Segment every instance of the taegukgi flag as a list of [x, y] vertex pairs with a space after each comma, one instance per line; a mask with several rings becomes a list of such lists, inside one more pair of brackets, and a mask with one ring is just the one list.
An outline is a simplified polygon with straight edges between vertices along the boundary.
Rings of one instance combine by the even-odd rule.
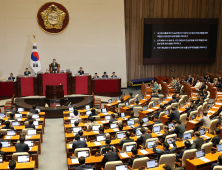
[[37, 46], [35, 40], [34, 38], [34, 40], [33, 47], [31, 55], [30, 64], [31, 67], [36, 74], [38, 72], [41, 71], [41, 65], [39, 55], [37, 50]]

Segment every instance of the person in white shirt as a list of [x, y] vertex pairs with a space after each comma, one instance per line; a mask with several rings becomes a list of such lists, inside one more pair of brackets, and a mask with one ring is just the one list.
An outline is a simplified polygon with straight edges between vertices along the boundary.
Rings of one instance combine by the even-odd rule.
[[200, 80], [197, 80], [197, 82], [195, 86], [194, 86], [196, 90], [199, 90], [200, 86], [201, 88], [201, 84]]

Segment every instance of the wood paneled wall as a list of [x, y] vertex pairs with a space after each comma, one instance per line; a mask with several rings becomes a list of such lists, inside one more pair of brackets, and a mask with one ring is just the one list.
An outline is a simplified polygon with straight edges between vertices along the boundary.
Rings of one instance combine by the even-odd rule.
[[[158, 76], [172, 76], [179, 77], [180, 74], [188, 75], [194, 73], [198, 75], [202, 75], [207, 72], [214, 73], [219, 69], [222, 69], [222, 15], [222, 0], [125, 0], [125, 22], [126, 44], [126, 53], [127, 73], [128, 85], [130, 85], [129, 80], [134, 79], [144, 78]], [[217, 49], [216, 58], [216, 62], [212, 64], [171, 64], [149, 65], [143, 65], [143, 32], [144, 18], [219, 18], [218, 35]], [[170, 71], [175, 68], [175, 73]]]

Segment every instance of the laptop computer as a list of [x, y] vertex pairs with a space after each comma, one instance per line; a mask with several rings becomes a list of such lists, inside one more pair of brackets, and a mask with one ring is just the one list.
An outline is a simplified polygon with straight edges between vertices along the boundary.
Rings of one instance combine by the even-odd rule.
[[153, 132], [156, 133], [160, 133], [161, 129], [161, 127], [160, 126], [157, 126], [153, 127]]
[[199, 130], [200, 136], [207, 134], [206, 133], [205, 129], [201, 129]]
[[92, 125], [92, 131], [99, 131], [100, 125]]
[[90, 105], [85, 105], [85, 110], [89, 110], [90, 109]]
[[101, 109], [102, 114], [103, 113], [107, 113], [107, 109], [106, 108], [102, 108], [104, 109]]
[[120, 98], [121, 97], [117, 97], [117, 102]]
[[4, 113], [0, 113], [0, 118], [5, 118], [5, 114]]
[[138, 130], [137, 128], [136, 132], [136, 136], [141, 136], [142, 134], [139, 128]]
[[143, 123], [148, 123], [149, 122], [149, 118], [148, 117], [144, 117], [141, 119], [145, 122]]
[[155, 161], [157, 160], [153, 160], [151, 159], [147, 161], [147, 169], [154, 168], [158, 166], [158, 162]]
[[203, 148], [202, 150], [196, 151], [196, 159], [200, 158], [205, 157], [205, 150]]
[[168, 125], [169, 129], [170, 129], [175, 126], [174, 123], [168, 123]]
[[135, 99], [135, 103], [137, 100], [139, 99]]
[[126, 153], [129, 152], [131, 152], [132, 148], [136, 145], [127, 145], [126, 148]]
[[111, 129], [118, 128], [118, 124], [116, 123], [111, 123], [110, 126]]
[[34, 141], [32, 140], [25, 140], [24, 143], [26, 144], [30, 147], [34, 147]]
[[146, 110], [148, 110], [148, 106], [144, 106], [143, 108], [144, 112]]
[[90, 156], [89, 151], [87, 150], [83, 151], [79, 151], [78, 150], [77, 155], [78, 159], [80, 157], [85, 157], [85, 158]]
[[97, 143], [98, 142], [103, 141], [107, 140], [106, 139], [105, 135], [97, 135], [96, 138]]
[[134, 125], [135, 123], [133, 119], [131, 119], [127, 121], [127, 125], [130, 126]]
[[106, 115], [105, 118], [106, 121], [108, 121], [112, 118], [111, 117], [110, 115]]
[[18, 112], [24, 112], [24, 108], [18, 108]]
[[125, 164], [121, 165], [115, 165], [115, 170], [128, 170], [128, 169], [127, 165], [123, 165]]
[[11, 122], [12, 126], [20, 126], [20, 122], [16, 121], [13, 121]]
[[120, 132], [116, 134], [117, 139], [121, 139], [126, 137], [126, 136], [125, 132]]
[[127, 102], [126, 101], [125, 106], [129, 106], [129, 102]]
[[11, 147], [11, 145], [10, 141], [3, 141], [1, 142], [2, 144], [2, 148], [6, 148]]
[[165, 110], [165, 115], [168, 115], [169, 114], [169, 110]]
[[27, 131], [27, 136], [37, 135], [35, 134], [37, 134], [35, 129], [30, 129], [28, 130]]
[[188, 140], [191, 139], [191, 133], [188, 133], [184, 134], [184, 140]]
[[222, 151], [222, 144], [218, 144], [217, 147], [217, 152], [218, 152]]
[[109, 99], [108, 102], [109, 104], [112, 103], [112, 99]]
[[192, 120], [196, 119], [196, 115], [194, 113], [191, 118]]
[[148, 149], [153, 147], [155, 141], [151, 141], [147, 142], [147, 147]]
[[14, 130], [7, 130], [7, 136], [16, 136], [16, 131]]
[[86, 110], [86, 115], [88, 116], [92, 113], [89, 109], [87, 112]]
[[23, 163], [30, 162], [30, 156], [28, 155], [18, 155], [17, 158], [17, 163]]
[[120, 113], [120, 117], [124, 119], [127, 119], [125, 118], [126, 116], [125, 112], [121, 112], [123, 113]]
[[20, 119], [22, 118], [22, 114], [15, 114], [15, 118]]
[[74, 127], [73, 129], [73, 133], [76, 134], [81, 130], [82, 130], [82, 127]]
[[152, 107], [155, 107], [155, 102], [153, 102], [152, 105]]

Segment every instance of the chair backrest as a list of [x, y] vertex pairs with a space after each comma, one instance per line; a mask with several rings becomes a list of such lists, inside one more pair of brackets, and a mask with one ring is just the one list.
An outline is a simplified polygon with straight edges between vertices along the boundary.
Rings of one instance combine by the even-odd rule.
[[159, 164], [165, 164], [170, 166], [171, 168], [171, 170], [174, 170], [175, 169], [175, 165], [176, 155], [174, 154], [163, 154], [165, 155], [161, 155], [159, 162]]
[[[160, 126], [161, 130], [163, 129], [163, 123], [158, 123], [160, 124], [154, 124], [153, 127], [155, 127]], [[153, 128], [153, 129], [154, 129], [155, 128]]]
[[6, 112], [6, 117], [10, 117], [10, 114], [13, 112]]
[[74, 152], [74, 156], [78, 157], [78, 151], [89, 151], [90, 154], [90, 149], [88, 148], [76, 148]]
[[[184, 134], [191, 133], [191, 138], [193, 136], [194, 132], [194, 130], [187, 130], [189, 131], [185, 131]], [[183, 135], [183, 139], [184, 141], [184, 137]]]
[[27, 130], [33, 130], [33, 128], [25, 128], [27, 129], [22, 129], [22, 133], [26, 135], [27, 134]]
[[151, 102], [152, 100], [155, 104], [156, 106], [158, 104], [159, 98], [151, 98]]
[[122, 165], [123, 164], [122, 161], [110, 161], [112, 162], [107, 162], [105, 165], [105, 169], [103, 170], [115, 170], [115, 166], [118, 165]]
[[158, 94], [160, 101], [163, 101], [164, 95], [162, 94]]
[[197, 116], [198, 111], [192, 111], [190, 114], [189, 119], [191, 120], [193, 115], [195, 114]]
[[218, 121], [218, 119], [214, 119], [213, 121], [212, 119], [209, 127], [209, 133], [213, 134], [214, 132], [215, 127], [216, 128]]
[[150, 107], [151, 109], [154, 102], [152, 100], [148, 105], [148, 110]]
[[170, 105], [166, 107], [166, 110], [169, 110], [170, 113], [171, 109], [171, 105]]
[[135, 103], [135, 99], [130, 99], [129, 102], [129, 104], [134, 104]]
[[160, 112], [159, 117], [160, 120], [160, 117], [164, 115], [166, 113], [164, 112]]
[[197, 149], [191, 149], [184, 151], [182, 158], [182, 167], [186, 167], [186, 159], [187, 159], [193, 156], [195, 157], [195, 152], [196, 154]]
[[7, 130], [11, 130], [9, 129], [1, 129], [0, 132], [1, 132], [6, 135], [7, 134]]
[[208, 95], [207, 98], [204, 100], [208, 105], [209, 99]]
[[[79, 123], [82, 123], [82, 119], [80, 118], [78, 118]], [[77, 118], [72, 118], [69, 120], [75, 119]], [[93, 115], [92, 117], [94, 117]]]
[[124, 151], [126, 151], [126, 146], [131, 145], [135, 145], [137, 148], [137, 143], [135, 142], [126, 142], [128, 143], [124, 143], [122, 147], [122, 151], [126, 152]]
[[96, 118], [95, 119], [96, 121], [100, 121], [100, 116], [91, 116]]
[[222, 168], [221, 166], [214, 166], [213, 170], [221, 170]]
[[181, 122], [181, 124], [186, 125], [187, 123], [186, 119], [187, 117], [187, 113], [183, 113], [185, 114], [180, 115], [180, 119], [179, 119]]
[[139, 117], [139, 112], [144, 109], [142, 108], [144, 107], [138, 106], [134, 106], [136, 107], [133, 107], [134, 116]]
[[219, 143], [220, 144], [222, 144], [222, 138]]
[[204, 108], [201, 106], [200, 105], [197, 109], [197, 116], [200, 116], [200, 111]]
[[146, 167], [146, 162], [150, 159], [147, 157], [142, 157], [144, 158], [140, 158], [134, 159], [132, 167], [132, 169], [139, 169], [139, 167], [144, 166]]
[[17, 161], [17, 156], [20, 155], [29, 155], [29, 153], [27, 152], [16, 152], [18, 153], [13, 153], [12, 157], [12, 161], [13, 160]]
[[139, 122], [139, 118], [130, 118], [135, 121], [134, 122], [135, 124]]
[[112, 123], [118, 123], [118, 125], [122, 125], [122, 121], [115, 121]]
[[[113, 148], [113, 152], [116, 152], [116, 148], [114, 146], [110, 146], [110, 148]], [[105, 149], [105, 145], [104, 147], [101, 147], [100, 152], [102, 155], [102, 150]]]
[[139, 95], [140, 94], [136, 94], [134, 98], [137, 99], [138, 99]]
[[145, 146], [147, 149], [147, 142], [155, 141], [159, 139], [157, 138], [150, 138], [146, 140]]
[[167, 139], [171, 138], [175, 138], [174, 139], [176, 142], [177, 134], [169, 134], [171, 135], [167, 135], [165, 138], [165, 142], [167, 142]]
[[28, 125], [29, 123], [29, 121], [25, 121], [24, 124], [24, 125]]
[[211, 153], [211, 149], [213, 145], [213, 143], [211, 142], [210, 142], [203, 144], [201, 147], [201, 149], [205, 149], [205, 154], [210, 153]]
[[171, 109], [173, 107], [178, 107], [179, 103], [172, 103], [171, 105]]
[[183, 103], [182, 97], [178, 102], [178, 108], [181, 108], [181, 104]]
[[118, 113], [120, 113], [120, 108], [125, 106], [125, 103], [121, 103], [119, 104], [118, 105]]

